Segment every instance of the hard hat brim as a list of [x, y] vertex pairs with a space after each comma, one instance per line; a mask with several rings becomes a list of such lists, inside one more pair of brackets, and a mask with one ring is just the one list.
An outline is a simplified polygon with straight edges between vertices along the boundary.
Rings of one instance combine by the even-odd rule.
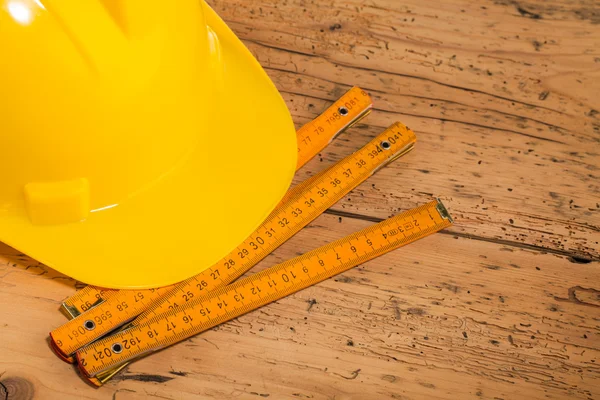
[[286, 106], [273, 84], [249, 51], [212, 10], [206, 6], [207, 23], [217, 35], [220, 43], [223, 68], [223, 89], [227, 96], [217, 96], [211, 134], [179, 165], [154, 184], [114, 207], [93, 212], [82, 222], [60, 225], [34, 225], [24, 216], [0, 216], [0, 224], [4, 225], [0, 236], [0, 240], [56, 270], [82, 282], [102, 287], [124, 289], [161, 287], [182, 281], [212, 266], [249, 236], [271, 212], [288, 189], [295, 171], [297, 146], [294, 126]]

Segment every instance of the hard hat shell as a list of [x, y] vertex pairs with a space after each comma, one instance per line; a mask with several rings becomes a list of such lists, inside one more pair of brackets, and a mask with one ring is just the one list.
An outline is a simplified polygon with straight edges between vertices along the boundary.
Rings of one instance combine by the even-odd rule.
[[294, 126], [284, 101], [262, 68], [242, 43], [203, 0], [179, 0], [175, 2], [156, 0], [1, 0], [0, 5], [0, 148], [2, 152], [0, 175], [0, 240], [65, 274], [86, 283], [109, 288], [148, 288], [172, 284], [197, 274], [220, 260], [256, 229], [283, 196], [295, 172], [297, 147]]

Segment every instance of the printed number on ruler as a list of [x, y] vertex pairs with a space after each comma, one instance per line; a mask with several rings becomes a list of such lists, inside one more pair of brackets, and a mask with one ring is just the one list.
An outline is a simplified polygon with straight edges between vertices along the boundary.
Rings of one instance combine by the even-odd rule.
[[435, 201], [404, 213], [330, 244], [211, 292], [180, 307], [154, 317], [144, 323], [103, 339], [81, 349], [76, 354], [80, 370], [88, 377], [93, 377], [104, 371], [110, 370], [138, 357], [171, 345], [199, 333], [338, 274], [392, 250], [427, 236], [451, 225], [452, 220], [442, 203]]
[[86, 286], [75, 294], [63, 302], [60, 308], [61, 312], [67, 316], [67, 318], [72, 319], [96, 306], [114, 294], [117, 290], [101, 288], [93, 286]]
[[[298, 132], [298, 159], [297, 170], [304, 165], [317, 154], [323, 150], [335, 137], [349, 127], [355, 124], [370, 113], [372, 106], [372, 101], [369, 95], [363, 90], [357, 87], [353, 87], [337, 101], [318, 117], [316, 119], [302, 127]], [[305, 148], [310, 148], [310, 151], [304, 151]]]
[[[320, 152], [337, 136], [345, 130], [361, 120], [369, 114], [373, 105], [372, 100], [366, 92], [358, 87], [353, 87], [331, 106], [315, 119], [305, 125], [297, 131], [298, 149], [298, 160], [297, 169], [299, 169]], [[115, 290], [97, 288], [92, 286], [88, 286], [64, 301], [60, 309], [70, 320], [101, 303], [105, 293], [115, 292]]]
[[[150, 317], [187, 302], [217, 287], [226, 285], [239, 277], [344, 196], [378, 169], [410, 150], [416, 141], [414, 133], [401, 124], [397, 122], [360, 150], [342, 160], [316, 177], [310, 179], [310, 185], [306, 185], [274, 210], [258, 230], [232, 252], [211, 268], [177, 285], [158, 289], [147, 296], [150, 301], [156, 301], [149, 309], [135, 320], [134, 325]], [[149, 304], [145, 302], [138, 307], [134, 302], [137, 291], [120, 291], [102, 304], [63, 325], [51, 333], [51, 344], [59, 356], [66, 361], [72, 361], [71, 354], [81, 347], [99, 338], [135, 317], [139, 310], [144, 310]]]

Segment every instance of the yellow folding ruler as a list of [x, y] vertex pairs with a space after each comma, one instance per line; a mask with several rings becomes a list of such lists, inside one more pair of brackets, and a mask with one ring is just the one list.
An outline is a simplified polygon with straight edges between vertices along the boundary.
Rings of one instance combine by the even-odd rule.
[[406, 212], [332, 243], [233, 283], [197, 297], [182, 305], [146, 320], [142, 323], [95, 342], [77, 351], [76, 355], [79, 368], [83, 376], [89, 378], [92, 383], [99, 385], [107, 380], [126, 363], [171, 345], [310, 286], [399, 247], [417, 240], [447, 227], [452, 223], [451, 217], [441, 202], [435, 201]]
[[201, 296], [208, 290], [231, 283], [238, 278], [362, 182], [379, 169], [412, 149], [416, 139], [414, 133], [401, 124], [396, 123], [375, 138], [360, 150], [340, 161], [328, 169], [294, 188], [255, 232], [229, 254], [212, 267], [185, 281], [173, 286], [140, 291], [125, 290], [119, 291], [108, 298], [102, 304], [71, 320], [51, 333], [51, 344], [59, 356], [66, 361], [72, 361], [71, 355], [78, 349], [101, 337], [145, 311], [147, 307], [141, 305], [144, 301], [153, 302], [150, 309], [138, 317], [133, 323], [138, 325], [150, 316], [157, 314]]
[[[315, 119], [302, 127], [297, 131], [298, 155], [297, 169], [299, 169], [320, 152], [338, 135], [364, 118], [370, 113], [373, 105], [371, 98], [365, 91], [357, 87], [353, 87]], [[116, 290], [87, 286], [62, 303], [61, 311], [70, 319], [82, 314], [114, 294]], [[146, 304], [151, 296], [145, 296], [143, 291], [138, 298], [139, 305]]]

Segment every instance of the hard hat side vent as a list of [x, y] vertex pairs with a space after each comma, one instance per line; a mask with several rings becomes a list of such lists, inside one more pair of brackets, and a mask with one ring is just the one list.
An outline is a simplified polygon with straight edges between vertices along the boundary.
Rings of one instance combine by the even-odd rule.
[[82, 221], [87, 218], [90, 208], [90, 188], [88, 180], [84, 178], [75, 179], [75, 180], [51, 182], [28, 183], [24, 189], [26, 207], [31, 221], [34, 225], [55, 225]]

